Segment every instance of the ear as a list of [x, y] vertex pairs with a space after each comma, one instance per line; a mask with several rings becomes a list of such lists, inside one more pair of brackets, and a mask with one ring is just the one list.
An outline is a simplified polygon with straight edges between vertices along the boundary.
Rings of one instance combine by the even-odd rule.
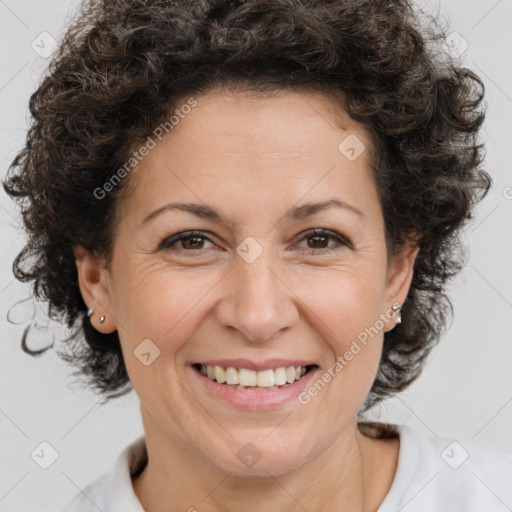
[[405, 301], [408, 294], [414, 273], [414, 265], [419, 251], [419, 247], [407, 245], [398, 253], [394, 255], [390, 260], [388, 265], [386, 291], [384, 304], [385, 310], [384, 314], [385, 318], [385, 332], [394, 328], [396, 324], [395, 315], [392, 309], [393, 305], [397, 304], [401, 307]]
[[[100, 332], [105, 334], [110, 333], [116, 330], [116, 326], [113, 315], [110, 313], [111, 309], [111, 301], [110, 272], [107, 268], [103, 259], [88, 251], [79, 244], [73, 247], [78, 274], [78, 282], [82, 297], [88, 308], [92, 308], [94, 312], [90, 319], [93, 326]], [[103, 322], [98, 322], [101, 317], [105, 318]]]

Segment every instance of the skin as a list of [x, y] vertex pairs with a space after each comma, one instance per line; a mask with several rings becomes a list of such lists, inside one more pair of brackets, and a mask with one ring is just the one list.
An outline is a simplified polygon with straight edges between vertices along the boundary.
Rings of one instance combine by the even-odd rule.
[[[145, 510], [150, 512], [196, 510], [203, 512], [239, 510], [240, 503], [250, 503], [252, 512], [314, 510], [376, 511], [389, 490], [396, 471], [399, 441], [371, 439], [357, 429], [356, 415], [370, 389], [379, 365], [384, 332], [396, 326], [389, 309], [395, 302], [404, 303], [411, 282], [417, 249], [407, 247], [393, 259], [387, 256], [381, 207], [368, 159], [371, 140], [366, 131], [323, 94], [286, 92], [264, 98], [245, 93], [216, 89], [197, 97], [198, 105], [141, 161], [117, 207], [117, 225], [110, 267], [101, 258], [75, 246], [80, 288], [85, 302], [96, 311], [91, 320], [100, 333], [118, 331], [130, 379], [140, 400], [149, 459], [146, 469], [132, 484]], [[359, 335], [388, 312], [381, 331], [306, 406], [295, 400], [273, 410], [241, 410], [211, 396], [189, 366], [191, 362], [225, 358], [245, 358], [258, 361], [276, 357], [306, 359], [317, 363], [319, 379]], [[177, 210], [168, 210], [143, 225], [143, 218], [171, 200], [211, 205], [227, 219], [226, 225]], [[337, 197], [363, 213], [331, 207], [302, 220], [288, 221], [283, 216], [292, 207]], [[337, 147], [350, 134], [355, 134], [368, 148], [355, 161], [348, 160]], [[147, 337], [159, 348], [160, 356], [149, 366], [142, 365], [132, 352]], [[159, 244], [173, 234], [191, 230], [205, 231], [204, 238], [158, 250]], [[246, 237], [253, 237], [261, 246], [263, 253], [249, 265], [235, 250]], [[248, 442], [255, 445], [263, 457], [252, 467], [246, 467], [236, 454]], [[315, 227], [335, 231], [350, 241], [350, 247], [332, 238], [317, 239], [300, 234]], [[101, 325], [97, 320], [101, 314], [107, 318]]]

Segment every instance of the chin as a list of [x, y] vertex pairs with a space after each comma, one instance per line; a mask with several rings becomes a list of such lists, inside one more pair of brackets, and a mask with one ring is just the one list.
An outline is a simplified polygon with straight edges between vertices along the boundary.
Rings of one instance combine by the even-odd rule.
[[[305, 446], [290, 438], [286, 439], [281, 438], [269, 439], [269, 429], [264, 432], [250, 436], [244, 435], [242, 439], [232, 438], [221, 454], [217, 449], [215, 453], [206, 454], [213, 464], [225, 472], [230, 472], [234, 476], [256, 476], [268, 477], [269, 475], [276, 476], [288, 473], [301, 466], [310, 458], [313, 447]], [[276, 433], [270, 433], [270, 437]]]

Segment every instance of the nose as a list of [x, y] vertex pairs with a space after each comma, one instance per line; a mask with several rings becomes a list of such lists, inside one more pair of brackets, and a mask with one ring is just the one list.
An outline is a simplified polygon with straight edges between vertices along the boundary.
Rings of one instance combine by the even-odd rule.
[[282, 331], [289, 329], [299, 319], [299, 313], [295, 304], [293, 291], [289, 289], [279, 271], [279, 266], [272, 262], [270, 257], [263, 257], [272, 251], [268, 250], [251, 263], [247, 263], [243, 258], [237, 257], [234, 263], [234, 267], [229, 274], [224, 297], [217, 307], [217, 320], [223, 328], [233, 328], [241, 332], [246, 339], [252, 342], [267, 342], [271, 340]]

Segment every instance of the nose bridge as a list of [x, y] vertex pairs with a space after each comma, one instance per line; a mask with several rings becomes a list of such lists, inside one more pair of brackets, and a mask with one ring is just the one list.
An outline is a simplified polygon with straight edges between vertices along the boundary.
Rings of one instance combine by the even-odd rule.
[[[271, 248], [267, 247], [252, 261], [239, 255], [233, 264], [233, 269], [230, 288], [218, 310], [218, 320], [224, 326], [231, 326], [242, 332], [248, 340], [261, 342], [268, 340], [281, 330], [292, 325], [298, 316], [296, 309], [288, 294], [284, 285], [279, 276], [279, 266], [275, 261]], [[238, 250], [245, 248], [242, 243]]]

